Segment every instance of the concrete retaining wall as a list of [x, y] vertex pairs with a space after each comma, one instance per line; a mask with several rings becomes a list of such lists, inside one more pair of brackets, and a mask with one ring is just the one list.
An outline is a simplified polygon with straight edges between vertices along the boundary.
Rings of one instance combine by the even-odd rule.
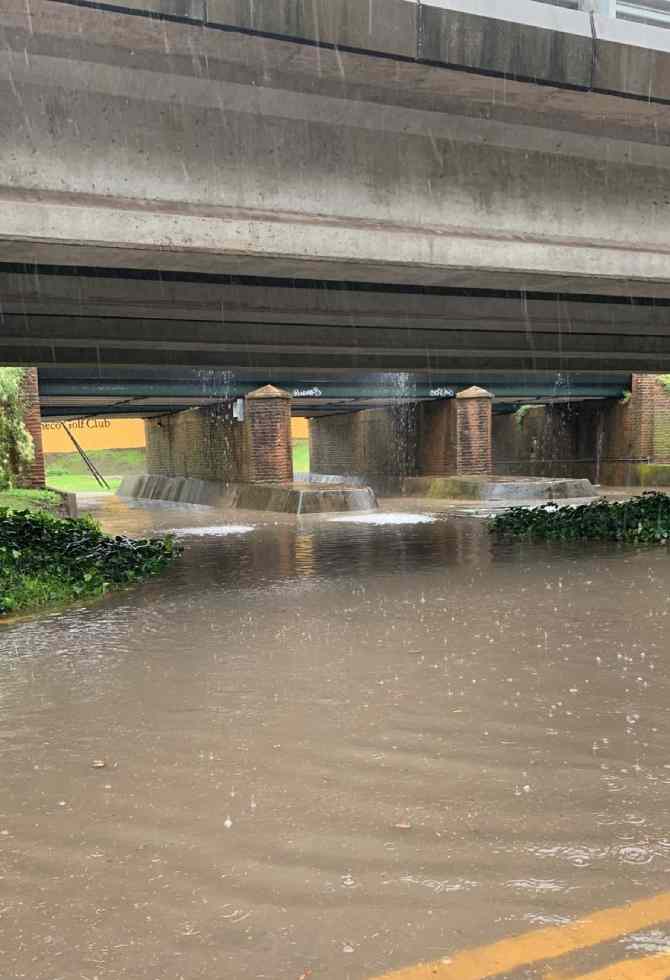
[[234, 509], [306, 515], [319, 513], [364, 512], [376, 509], [377, 504], [374, 492], [368, 487], [347, 487], [336, 485], [326, 487], [293, 485], [253, 484], [223, 484], [211, 481], [148, 475], [125, 477], [118, 491], [119, 496], [125, 498], [161, 501], [182, 504], [211, 506], [220, 509]]

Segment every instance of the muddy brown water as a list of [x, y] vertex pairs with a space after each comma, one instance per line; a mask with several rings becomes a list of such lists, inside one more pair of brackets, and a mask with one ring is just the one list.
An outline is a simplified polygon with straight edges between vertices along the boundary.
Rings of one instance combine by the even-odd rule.
[[[106, 528], [137, 534], [189, 526], [184, 558], [161, 578], [102, 602], [17, 623], [0, 632], [0, 746], [2, 754], [0, 813], [0, 977], [36, 980], [170, 980], [325, 977], [360, 980], [388, 970], [668, 889], [670, 851], [670, 557], [664, 549], [496, 544], [479, 520], [440, 515], [433, 523], [380, 525], [314, 520], [220, 517], [204, 510], [123, 504], [112, 499], [97, 509]], [[670, 948], [668, 929], [658, 928], [626, 939], [619, 953]], [[250, 527], [221, 535], [218, 521]]]

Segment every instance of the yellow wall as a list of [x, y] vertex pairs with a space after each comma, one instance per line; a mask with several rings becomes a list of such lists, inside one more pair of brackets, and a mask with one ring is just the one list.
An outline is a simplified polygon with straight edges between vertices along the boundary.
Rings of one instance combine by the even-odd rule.
[[307, 439], [309, 435], [308, 424], [308, 420], [305, 418], [294, 417], [291, 421], [291, 433], [293, 439]]
[[[84, 450], [90, 451], [101, 449], [145, 448], [145, 433], [143, 419], [107, 419], [98, 417], [68, 422], [68, 427]], [[45, 453], [64, 453], [77, 452], [60, 423], [42, 422], [43, 445]]]
[[[145, 448], [144, 422], [140, 419], [109, 419], [96, 417], [66, 423], [82, 448], [88, 451], [103, 449]], [[59, 423], [46, 422], [41, 425], [45, 453], [67, 453], [77, 451]], [[308, 439], [308, 421], [304, 418], [293, 418], [291, 428], [293, 439]]]

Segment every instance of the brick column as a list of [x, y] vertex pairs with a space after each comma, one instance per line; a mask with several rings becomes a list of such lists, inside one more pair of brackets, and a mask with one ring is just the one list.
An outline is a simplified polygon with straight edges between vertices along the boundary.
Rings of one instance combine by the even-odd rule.
[[292, 449], [290, 428], [291, 414], [291, 397], [289, 393], [271, 385], [267, 385], [247, 395], [245, 401], [245, 422], [243, 471], [247, 482], [260, 483], [284, 482], [293, 480]]
[[630, 430], [630, 455], [636, 461], [652, 461], [654, 457], [654, 421], [658, 383], [655, 375], [633, 374], [631, 384], [631, 398], [628, 408]]
[[457, 394], [455, 399], [456, 415], [456, 473], [460, 475], [486, 475], [492, 473], [492, 407], [493, 395], [484, 389], [474, 386]]
[[419, 471], [421, 475], [432, 476], [467, 475], [486, 475], [492, 473], [492, 394], [482, 388], [472, 387], [457, 394], [455, 398], [443, 401], [426, 403], [421, 406], [419, 428]]
[[24, 471], [19, 480], [20, 485], [25, 488], [39, 489], [45, 487], [45, 467], [41, 427], [41, 416], [38, 383], [38, 373], [36, 368], [30, 368], [26, 370], [22, 386], [21, 395], [24, 407], [24, 423], [33, 440], [34, 448], [34, 460]]

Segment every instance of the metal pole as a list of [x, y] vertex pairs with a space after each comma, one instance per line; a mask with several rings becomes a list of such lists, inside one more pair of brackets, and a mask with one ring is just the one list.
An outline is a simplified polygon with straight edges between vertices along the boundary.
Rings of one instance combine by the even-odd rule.
[[104, 487], [107, 491], [112, 490], [105, 479], [92, 462], [67, 426], [64, 421], [60, 423], [67, 434], [99, 486]]

